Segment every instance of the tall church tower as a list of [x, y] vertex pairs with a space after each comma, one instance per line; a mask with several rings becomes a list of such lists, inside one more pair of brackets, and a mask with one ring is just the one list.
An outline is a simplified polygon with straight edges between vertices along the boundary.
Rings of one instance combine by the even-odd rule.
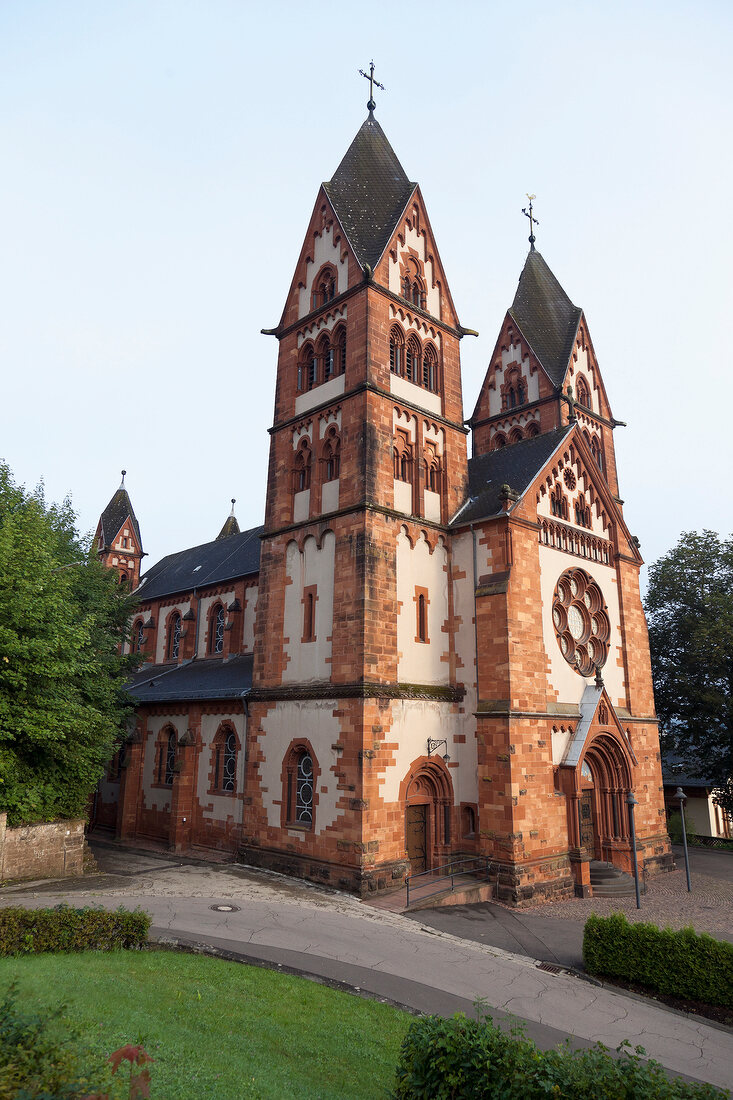
[[95, 535], [95, 542], [100, 560], [107, 566], [116, 570], [122, 583], [127, 583], [132, 591], [137, 588], [140, 578], [141, 561], [144, 556], [139, 525], [129, 496], [125, 486], [126, 471], [123, 469], [121, 484], [100, 516]]
[[407, 867], [402, 787], [411, 783], [410, 767], [421, 763], [444, 808], [426, 841], [433, 853], [450, 852], [454, 800], [446, 761], [431, 752], [428, 739], [440, 740], [460, 701], [451, 615], [448, 522], [466, 496], [467, 459], [459, 358], [459, 324], [419, 186], [409, 180], [375, 117], [371, 109], [331, 180], [320, 188], [279, 325], [273, 332], [279, 343], [274, 420], [271, 431], [266, 520], [262, 548], [253, 686], [250, 698], [248, 784], [253, 803], [245, 819], [244, 854], [250, 861], [323, 878], [364, 892], [398, 884]]

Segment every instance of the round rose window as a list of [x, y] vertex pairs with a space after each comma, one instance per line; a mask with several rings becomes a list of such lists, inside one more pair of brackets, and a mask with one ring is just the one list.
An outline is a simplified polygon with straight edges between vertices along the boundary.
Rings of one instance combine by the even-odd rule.
[[610, 629], [607, 611], [600, 588], [594, 580], [582, 569], [574, 569], [564, 572], [558, 581], [554, 595], [552, 615], [559, 646], [565, 659], [583, 676], [591, 676], [596, 666], [603, 666], [607, 658]]

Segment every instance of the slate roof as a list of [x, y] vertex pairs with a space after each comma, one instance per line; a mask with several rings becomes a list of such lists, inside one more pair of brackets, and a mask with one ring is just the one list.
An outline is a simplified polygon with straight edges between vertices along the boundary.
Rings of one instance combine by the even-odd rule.
[[135, 593], [142, 602], [168, 595], [216, 584], [259, 571], [262, 526], [169, 555], [146, 571]]
[[140, 670], [127, 686], [127, 691], [138, 703], [186, 700], [237, 699], [251, 690], [252, 680], [253, 654], [246, 654], [227, 659], [217, 658], [191, 660], [175, 666], [166, 665], [148, 666]]
[[677, 786], [699, 788], [711, 788], [715, 785], [712, 780], [689, 775], [688, 769], [681, 757], [671, 753], [664, 753], [661, 759], [663, 782], [665, 786]]
[[555, 386], [560, 386], [565, 376], [582, 310], [573, 304], [539, 252], [532, 250], [528, 255], [519, 282], [513, 303], [509, 312]]
[[236, 518], [232, 513], [227, 519], [216, 539], [219, 540], [230, 537], [230, 536], [240, 534], [240, 529]]
[[396, 155], [379, 124], [371, 113], [360, 128], [331, 180], [323, 185], [358, 260], [362, 266], [366, 263], [373, 269], [379, 260], [417, 184], [409, 181]]
[[460, 527], [467, 523], [499, 514], [504, 510], [500, 492], [504, 483], [521, 496], [526, 490], [557, 448], [572, 429], [572, 424], [554, 430], [470, 459], [468, 465], [469, 482], [468, 487], [469, 498], [450, 522], [453, 527]]
[[100, 548], [109, 548], [129, 516], [139, 547], [142, 552], [142, 543], [139, 526], [128, 494], [125, 488], [120, 487], [113, 496], [100, 517]]

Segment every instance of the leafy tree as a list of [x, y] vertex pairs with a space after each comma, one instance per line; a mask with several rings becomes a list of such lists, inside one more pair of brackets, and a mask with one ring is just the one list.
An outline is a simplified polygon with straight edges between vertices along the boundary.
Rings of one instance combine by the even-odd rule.
[[32, 494], [15, 485], [8, 467], [0, 462], [0, 811], [7, 811], [9, 824], [15, 825], [84, 815], [89, 799], [122, 734], [130, 708], [122, 688], [138, 659], [120, 656], [119, 649], [135, 601], [118, 586], [116, 575], [99, 562], [90, 541], [79, 538], [70, 502], [46, 506], [42, 485]]
[[731, 814], [733, 810], [733, 537], [723, 541], [715, 532], [708, 531], [683, 533], [677, 545], [651, 567], [646, 601], [654, 687], [663, 750], [672, 750], [681, 757], [691, 775], [711, 780], [718, 789], [718, 803]]

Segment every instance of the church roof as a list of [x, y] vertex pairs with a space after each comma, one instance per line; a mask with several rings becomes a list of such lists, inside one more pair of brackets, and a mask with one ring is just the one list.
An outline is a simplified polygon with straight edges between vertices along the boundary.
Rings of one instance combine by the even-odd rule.
[[170, 594], [187, 592], [194, 588], [201, 588], [255, 573], [259, 571], [262, 526], [169, 555], [148, 570], [142, 578], [136, 592], [141, 601], [146, 601]]
[[100, 537], [99, 542], [100, 548], [110, 548], [116, 536], [122, 528], [129, 517], [139, 547], [142, 552], [142, 544], [139, 526], [127, 491], [122, 485], [115, 493], [101, 515], [100, 520]]
[[568, 425], [472, 458], [468, 462], [469, 483], [468, 488], [469, 498], [453, 518], [451, 525], [455, 527], [503, 513], [504, 509], [501, 493], [504, 485], [508, 484], [512, 490], [521, 496], [526, 490], [563, 440], [572, 429], [573, 425]]
[[217, 537], [217, 541], [227, 538], [231, 536], [240, 534], [240, 529], [232, 506], [232, 512], [227, 518], [222, 528]]
[[235, 699], [245, 694], [251, 689], [252, 679], [253, 655], [247, 654], [228, 658], [194, 659], [175, 666], [167, 665], [147, 666], [139, 671], [127, 686], [127, 691], [138, 703], [198, 699]]
[[371, 113], [360, 128], [331, 180], [323, 185], [327, 195], [360, 264], [375, 268], [417, 184], [409, 181], [396, 155], [379, 124]]
[[513, 303], [509, 312], [555, 386], [560, 386], [564, 379], [582, 311], [573, 304], [539, 252], [531, 250], [528, 255], [521, 275]]

